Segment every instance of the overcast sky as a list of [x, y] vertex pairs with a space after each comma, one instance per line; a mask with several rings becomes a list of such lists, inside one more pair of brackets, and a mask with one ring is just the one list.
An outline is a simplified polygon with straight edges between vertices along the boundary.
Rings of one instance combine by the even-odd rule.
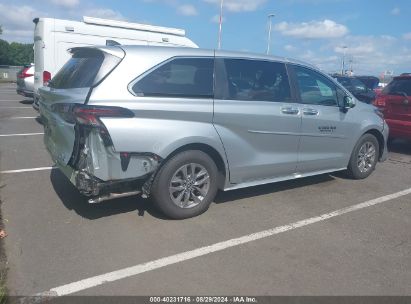
[[[409, 20], [411, 13], [411, 1], [407, 0], [379, 1], [374, 0], [225, 0], [222, 45], [223, 49], [264, 53], [267, 47], [268, 13], [276, 13], [273, 20], [272, 53], [276, 55], [292, 57], [313, 63], [328, 72], [334, 72], [340, 69], [343, 46], [347, 46], [347, 61], [352, 60], [354, 69], [357, 74], [371, 74], [378, 75], [387, 70], [392, 70], [397, 74], [404, 72], [411, 72], [411, 28]], [[188, 36], [202, 48], [216, 48], [217, 42], [219, 6], [220, 0], [76, 0], [0, 0], [0, 22], [3, 28], [2, 38], [8, 41], [33, 42], [33, 27], [32, 18], [37, 17], [53, 17], [65, 19], [81, 20], [82, 15], [173, 27], [184, 28]]]

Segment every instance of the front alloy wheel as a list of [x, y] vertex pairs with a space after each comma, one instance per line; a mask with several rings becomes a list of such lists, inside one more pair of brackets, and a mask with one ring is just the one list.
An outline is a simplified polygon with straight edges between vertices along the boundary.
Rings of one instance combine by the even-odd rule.
[[350, 177], [356, 179], [363, 179], [369, 176], [374, 170], [378, 161], [379, 153], [379, 144], [377, 138], [373, 134], [367, 133], [361, 137], [357, 143], [354, 148], [348, 165], [347, 172]]
[[372, 169], [374, 164], [375, 164], [376, 154], [376, 149], [375, 145], [371, 142], [368, 142], [368, 141], [363, 144], [359, 150], [358, 157], [357, 165], [360, 172], [365, 173]]

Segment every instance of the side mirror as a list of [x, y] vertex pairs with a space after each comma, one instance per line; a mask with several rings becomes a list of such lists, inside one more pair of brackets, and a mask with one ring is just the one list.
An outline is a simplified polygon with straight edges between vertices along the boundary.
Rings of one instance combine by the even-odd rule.
[[343, 99], [343, 105], [341, 107], [341, 111], [344, 113], [348, 112], [347, 111], [355, 106], [355, 102], [353, 98], [351, 96], [345, 95]]

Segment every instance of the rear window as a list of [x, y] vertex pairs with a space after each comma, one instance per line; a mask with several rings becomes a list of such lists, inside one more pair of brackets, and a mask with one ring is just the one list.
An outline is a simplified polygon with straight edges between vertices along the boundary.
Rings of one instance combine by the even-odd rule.
[[411, 78], [399, 78], [393, 80], [384, 88], [382, 92], [385, 94], [390, 95], [394, 95], [402, 93], [404, 93], [408, 96], [411, 96]]
[[120, 58], [110, 55], [99, 50], [89, 49], [84, 50], [79, 50], [74, 53], [71, 58], [59, 71], [52, 79], [49, 84], [50, 87], [58, 89], [86, 88], [95, 85], [114, 69], [121, 60]]
[[134, 85], [132, 89], [137, 96], [179, 97], [194, 98], [213, 98], [213, 80], [214, 60], [211, 58], [176, 58], [157, 68], [145, 76]]

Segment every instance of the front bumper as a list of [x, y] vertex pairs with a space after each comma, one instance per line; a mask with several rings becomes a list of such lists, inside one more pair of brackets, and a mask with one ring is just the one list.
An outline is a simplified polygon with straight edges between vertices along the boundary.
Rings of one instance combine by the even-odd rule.
[[32, 97], [34, 96], [34, 92], [26, 89], [21, 88], [17, 88], [16, 90], [17, 94], [21, 95], [25, 97]]

